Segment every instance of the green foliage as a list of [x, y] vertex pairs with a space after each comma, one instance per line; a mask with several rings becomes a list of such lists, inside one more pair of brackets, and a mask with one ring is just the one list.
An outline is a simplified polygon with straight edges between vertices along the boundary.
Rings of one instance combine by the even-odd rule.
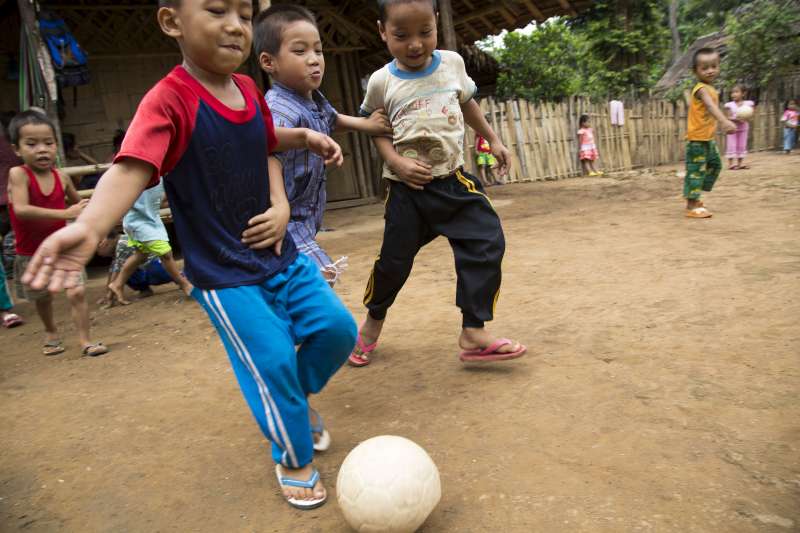
[[670, 39], [667, 21], [667, 6], [663, 0], [598, 0], [592, 9], [572, 22], [573, 30], [585, 40], [593, 58], [600, 68], [594, 69], [586, 84], [590, 93], [616, 95], [624, 94], [630, 90], [641, 93], [652, 87], [666, 67]]
[[780, 75], [800, 62], [800, 39], [797, 28], [800, 23], [800, 4], [795, 0], [755, 0], [745, 7], [728, 14], [726, 30], [730, 37], [728, 52], [723, 65], [725, 78], [734, 81], [740, 81], [752, 86], [764, 86], [773, 78]]
[[585, 63], [585, 46], [577, 36], [573, 34], [562, 20], [555, 19], [537, 27], [529, 36], [514, 31], [505, 35], [502, 47], [493, 51], [503, 70], [498, 78], [498, 95], [502, 97], [519, 97], [531, 100], [558, 100], [576, 93], [581, 85], [582, 70]]
[[752, 2], [754, 0], [681, 0], [679, 10], [679, 22], [678, 26], [683, 49], [685, 50], [698, 38], [724, 29], [728, 14], [737, 8]]

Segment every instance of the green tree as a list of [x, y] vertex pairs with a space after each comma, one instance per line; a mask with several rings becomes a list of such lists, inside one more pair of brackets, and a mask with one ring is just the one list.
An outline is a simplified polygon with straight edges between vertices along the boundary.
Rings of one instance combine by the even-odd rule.
[[730, 38], [727, 54], [723, 66], [726, 79], [734, 81], [741, 81], [752, 86], [764, 86], [774, 78], [795, 67], [800, 61], [800, 38], [797, 31], [800, 26], [800, 4], [795, 0], [754, 0], [753, 2], [728, 14], [726, 30]]
[[498, 95], [502, 97], [519, 97], [531, 100], [558, 100], [577, 93], [581, 86], [582, 68], [584, 64], [585, 46], [580, 40], [561, 19], [554, 19], [538, 26], [529, 36], [516, 32], [511, 32], [505, 35], [502, 46], [492, 51], [500, 64], [501, 70], [497, 83]]
[[752, 0], [679, 0], [679, 23], [678, 27], [684, 50], [686, 49], [698, 38], [705, 35], [723, 30], [725, 26], [728, 14], [737, 8], [752, 2]]
[[670, 40], [666, 3], [662, 0], [598, 0], [594, 7], [571, 22], [572, 27], [587, 43], [595, 61], [600, 63], [600, 68], [595, 68], [586, 83], [590, 93], [616, 95], [624, 93], [631, 89], [637, 92], [644, 92], [653, 85], [664, 70], [669, 58]]

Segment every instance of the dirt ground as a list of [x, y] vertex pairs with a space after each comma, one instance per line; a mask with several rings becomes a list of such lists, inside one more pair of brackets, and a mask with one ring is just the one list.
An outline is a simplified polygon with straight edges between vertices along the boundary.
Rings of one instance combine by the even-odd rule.
[[[426, 532], [649, 532], [800, 532], [800, 155], [754, 154], [749, 171], [725, 172], [706, 204], [716, 213], [712, 220], [683, 219], [677, 165], [635, 175], [511, 185], [490, 190], [505, 227], [507, 242], [503, 287], [493, 331], [525, 341], [531, 350], [526, 358], [493, 366], [469, 367], [458, 362], [455, 342], [461, 318], [454, 305], [455, 279], [448, 243], [440, 239], [421, 252], [410, 280], [392, 310], [374, 364], [364, 369], [343, 368], [316, 402], [333, 434], [333, 447], [316, 460], [332, 496], [322, 509], [305, 513], [291, 510], [280, 498], [264, 442], [243, 401], [221, 345], [201, 309], [169, 286], [129, 307], [92, 311], [95, 332], [113, 351], [100, 359], [80, 358], [62, 297], [58, 308], [70, 348], [62, 357], [40, 356], [41, 328], [29, 303], [17, 306], [29, 324], [0, 334], [0, 382], [2, 445], [0, 460], [0, 528], [4, 530], [94, 532], [218, 531], [343, 532], [347, 530], [335, 500], [335, 476], [346, 453], [360, 441], [382, 433], [406, 436], [426, 448], [440, 469], [443, 487], [442, 501], [422, 529]], [[349, 255], [350, 267], [337, 291], [360, 321], [362, 291], [382, 236], [382, 205], [329, 212], [322, 241], [332, 256]], [[100, 296], [103, 272], [92, 272], [91, 298]]]

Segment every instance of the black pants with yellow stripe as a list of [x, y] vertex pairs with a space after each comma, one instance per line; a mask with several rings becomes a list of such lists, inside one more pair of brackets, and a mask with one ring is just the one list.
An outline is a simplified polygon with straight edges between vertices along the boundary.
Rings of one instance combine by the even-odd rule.
[[501, 264], [505, 248], [505, 241], [500, 221], [478, 179], [460, 170], [445, 178], [432, 180], [423, 190], [414, 190], [400, 182], [391, 182], [385, 209], [385, 226], [383, 244], [367, 286], [364, 301], [372, 318], [382, 320], [409, 276], [416, 255], [420, 249], [440, 235], [448, 239], [453, 250], [457, 277], [456, 305], [462, 310], [463, 327], [483, 327], [485, 321], [491, 320], [501, 284]]

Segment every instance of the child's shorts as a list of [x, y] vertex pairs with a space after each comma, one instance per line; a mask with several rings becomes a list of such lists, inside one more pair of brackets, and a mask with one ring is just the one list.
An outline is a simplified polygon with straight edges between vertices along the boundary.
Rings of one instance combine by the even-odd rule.
[[579, 158], [581, 160], [587, 160], [594, 161], [598, 159], [599, 153], [594, 144], [590, 144], [586, 145], [580, 145]]
[[479, 152], [476, 157], [477, 164], [480, 166], [491, 166], [491, 167], [495, 166], [497, 162], [495, 157], [493, 154], [485, 152]]
[[[32, 256], [24, 256], [16, 255], [14, 262], [14, 282], [16, 297], [22, 299], [32, 302], [50, 297], [50, 293], [47, 289], [37, 290], [31, 288], [23, 284], [21, 280], [24, 273]], [[86, 272], [82, 268], [78, 284], [82, 287], [86, 282]]]
[[132, 239], [129, 235], [128, 240], [128, 245], [149, 256], [161, 257], [171, 252], [171, 247], [168, 241], [160, 240], [142, 242]]

